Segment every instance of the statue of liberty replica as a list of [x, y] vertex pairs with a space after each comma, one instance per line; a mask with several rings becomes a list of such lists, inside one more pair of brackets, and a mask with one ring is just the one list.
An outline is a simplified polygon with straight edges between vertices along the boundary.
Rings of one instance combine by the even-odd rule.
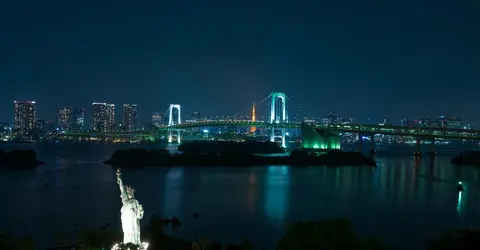
[[[143, 219], [144, 211], [142, 205], [135, 199], [134, 194], [135, 190], [130, 186], [124, 185], [121, 178], [121, 174], [120, 169], [117, 169], [116, 176], [117, 174], [117, 182], [119, 186], [121, 194], [120, 196], [122, 201], [121, 216], [122, 228], [124, 236], [123, 240], [123, 244], [133, 244], [139, 246], [139, 249], [144, 249], [148, 248], [148, 243], [142, 243], [140, 239], [140, 219]], [[119, 249], [118, 243], [111, 249]]]

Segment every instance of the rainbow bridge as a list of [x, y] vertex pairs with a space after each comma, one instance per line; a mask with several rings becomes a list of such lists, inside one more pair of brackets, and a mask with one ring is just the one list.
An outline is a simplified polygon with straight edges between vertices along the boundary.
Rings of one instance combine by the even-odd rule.
[[[386, 126], [361, 124], [329, 125], [309, 124], [311, 127], [319, 129], [326, 129], [334, 133], [355, 133], [365, 135], [377, 134], [418, 137], [421, 139], [433, 139], [437, 138], [448, 139], [480, 140], [480, 130], [462, 129], [430, 128], [410, 128], [399, 126]], [[213, 120], [209, 121], [204, 121], [184, 123], [171, 125], [154, 126], [151, 132], [140, 131], [124, 132], [74, 132], [66, 131], [65, 136], [126, 136], [147, 137], [174, 130], [186, 131], [193, 128], [202, 128], [224, 126], [229, 126], [252, 127], [271, 129], [300, 129], [302, 124], [298, 122], [294, 123], [272, 123], [259, 121], [241, 120]]]
[[[183, 109], [180, 104], [170, 104], [165, 117], [168, 117], [168, 123], [164, 125], [153, 125], [149, 132], [143, 131], [121, 132], [76, 132], [66, 131], [64, 135], [73, 137], [78, 136], [105, 137], [132, 137], [144, 140], [155, 140], [166, 136], [169, 142], [173, 142], [173, 134], [177, 132], [177, 142], [180, 143], [181, 131], [188, 131], [195, 128], [204, 128], [220, 126], [249, 127], [251, 132], [258, 128], [268, 130], [270, 134], [270, 141], [275, 141], [275, 138], [280, 138], [282, 146], [286, 148], [286, 130], [291, 129], [302, 129], [302, 137], [306, 137], [306, 133], [312, 135], [310, 129], [316, 130], [317, 134], [323, 134], [322, 136], [332, 137], [341, 133], [354, 133], [362, 136], [371, 136], [371, 144], [374, 144], [373, 135], [380, 134], [398, 136], [406, 136], [416, 138], [418, 153], [420, 146], [420, 140], [430, 140], [433, 142], [437, 139], [480, 140], [480, 130], [435, 128], [410, 128], [399, 126], [390, 126], [359, 124], [331, 124], [327, 125], [319, 124], [308, 124], [309, 127], [305, 127], [303, 122], [292, 122], [289, 118], [287, 106], [287, 100], [292, 103], [291, 99], [284, 93], [278, 92], [273, 92], [259, 103], [266, 102], [268, 107], [265, 110], [267, 114], [266, 121], [260, 121], [256, 120], [256, 116], [255, 103], [253, 106], [251, 118], [243, 119], [234, 118], [232, 119], [219, 119], [187, 122], [183, 122], [181, 118], [181, 113]], [[360, 138], [359, 143], [363, 141]]]

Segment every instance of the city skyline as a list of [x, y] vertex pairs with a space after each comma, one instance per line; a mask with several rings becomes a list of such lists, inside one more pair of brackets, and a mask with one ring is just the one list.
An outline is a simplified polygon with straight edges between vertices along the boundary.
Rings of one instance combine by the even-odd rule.
[[[456, 136], [465, 136], [470, 134], [464, 130], [476, 133], [475, 125], [464, 122], [461, 116], [441, 116], [434, 119], [425, 119], [415, 120], [403, 119], [400, 126], [393, 124], [387, 115], [379, 122], [360, 124], [352, 117], [339, 116], [331, 114], [326, 116], [312, 119], [293, 117], [287, 110], [289, 98], [285, 93], [273, 92], [261, 101], [268, 107], [263, 111], [257, 110], [257, 103], [252, 105], [251, 113], [240, 114], [236, 117], [207, 119], [198, 112], [194, 112], [185, 120], [180, 104], [170, 104], [168, 111], [168, 116], [161, 117], [159, 113], [153, 113], [149, 124], [145, 127], [137, 122], [138, 104], [123, 104], [121, 123], [117, 123], [114, 104], [92, 102], [92, 121], [90, 129], [85, 127], [85, 113], [84, 109], [57, 106], [57, 118], [56, 123], [46, 122], [36, 117], [37, 106], [35, 101], [14, 101], [15, 122], [13, 128], [8, 125], [3, 125], [0, 132], [3, 139], [40, 140], [64, 139], [70, 136], [83, 136], [103, 134], [115, 142], [122, 142], [122, 139], [116, 138], [126, 132], [133, 136], [147, 137], [151, 140], [157, 136], [156, 130], [168, 128], [168, 142], [173, 142], [174, 138], [180, 143], [181, 129], [196, 127], [192, 132], [199, 132], [200, 127], [215, 127], [219, 126], [230, 133], [240, 133], [244, 132], [251, 135], [258, 134], [255, 128], [269, 124], [269, 140], [273, 142], [279, 139], [283, 148], [287, 146], [288, 129], [297, 129], [304, 126], [319, 126], [323, 128], [335, 128], [349, 132], [342, 136], [344, 140], [353, 141], [352, 134], [368, 131], [372, 134], [372, 129], [376, 129], [378, 133], [391, 133], [396, 130], [399, 135], [418, 135], [418, 133], [461, 133]], [[257, 121], [257, 111], [264, 112], [266, 116]], [[405, 143], [406, 137], [396, 138]], [[393, 137], [387, 135], [387, 140], [391, 142]], [[148, 135], [144, 135], [145, 131], [149, 131]], [[252, 121], [257, 122], [252, 127]], [[238, 126], [245, 128], [239, 130]], [[166, 118], [169, 123], [164, 123]], [[217, 132], [222, 133], [221, 128]], [[263, 136], [266, 130], [262, 130]], [[452, 136], [452, 134], [442, 136]]]
[[[115, 111], [115, 104], [93, 102], [90, 119], [85, 119], [85, 109], [68, 106], [56, 106], [56, 115], [53, 123], [61, 130], [80, 130], [89, 129], [101, 131], [112, 129], [114, 125], [125, 126], [131, 131], [140, 128], [142, 123], [149, 122], [154, 124], [165, 123], [166, 121], [168, 110], [163, 115], [158, 112], [153, 112], [148, 116], [140, 120], [138, 118], [138, 104], [122, 104], [123, 109]], [[461, 123], [468, 129], [476, 128], [476, 124], [468, 121], [464, 121], [461, 116], [449, 115], [440, 115], [435, 117], [428, 117], [404, 118], [398, 121], [392, 121], [389, 116], [385, 116], [374, 119], [368, 118], [367, 124], [388, 124], [406, 126], [406, 127], [419, 125], [424, 126], [439, 126], [449, 120], [455, 121], [455, 123]], [[350, 123], [357, 119], [356, 117], [341, 115], [331, 113], [313, 117], [306, 116], [304, 120], [315, 120], [320, 123], [326, 123], [326, 120], [339, 120], [335, 122], [340, 124], [344, 120]], [[201, 112], [195, 111], [189, 114], [184, 114], [182, 110], [182, 121], [189, 121], [200, 120], [204, 118], [214, 119], [230, 118], [234, 116], [201, 116]], [[33, 124], [36, 122], [51, 122], [53, 121], [43, 119], [36, 116], [37, 109], [36, 106], [36, 101], [14, 101], [14, 121], [12, 124], [14, 128], [19, 104], [34, 104], [34, 117]], [[264, 115], [255, 115], [259, 110], [253, 102], [251, 114], [247, 113], [241, 115], [255, 119], [261, 118], [264, 119], [268, 118], [268, 112]], [[99, 130], [96, 125], [100, 120], [103, 124]], [[11, 124], [8, 122], [2, 122], [6, 124]], [[96, 110], [99, 106], [101, 110]], [[118, 112], [121, 116], [116, 116]], [[461, 124], [456, 124], [457, 128]]]
[[[362, 122], [359, 123], [380, 123], [385, 117], [389, 117], [389, 119], [392, 124], [401, 125], [404, 120], [419, 121], [425, 119], [430, 120], [434, 120], [440, 117], [464, 117], [457, 113], [455, 114], [444, 114], [424, 115], [417, 117], [410, 116], [404, 117], [385, 115], [359, 117], [343, 114], [337, 114], [332, 112], [328, 112], [323, 114], [312, 115], [305, 113], [305, 118], [310, 119], [320, 119], [332, 114], [341, 117], [352, 117]], [[156, 114], [161, 116], [166, 114], [168, 111], [168, 106], [164, 112], [153, 111], [147, 115], [145, 112], [140, 112], [144, 114], [138, 120], [138, 107], [136, 113], [136, 119], [138, 123], [152, 122], [153, 118], [151, 117]], [[123, 118], [124, 112], [122, 109], [115, 111], [114, 108], [112, 121], [109, 123], [119, 125], [123, 124]], [[58, 124], [58, 109], [57, 113], [47, 112], [51, 115], [46, 119], [40, 116], [39, 120], [46, 121], [54, 121]], [[221, 117], [230, 117], [240, 112], [231, 113], [226, 115], [218, 115], [212, 114], [203, 116], [208, 118]], [[182, 110], [182, 114], [188, 117], [195, 113], [199, 113], [198, 109], [193, 111], [189, 110], [187, 111], [191, 113], [183, 113], [186, 111]], [[94, 109], [89, 109], [88, 105], [84, 105], [88, 108], [81, 107], [82, 111], [92, 114], [94, 113]], [[83, 119], [84, 124], [91, 127], [93, 122], [93, 117], [90, 119]], [[72, 108], [72, 105], [56, 105], [56, 110], [60, 107], [67, 108]], [[26, 100], [17, 100], [13, 102], [32, 102], [36, 103], [36, 101]], [[248, 111], [251, 107], [252, 104], [256, 104], [256, 102], [250, 102], [250, 106], [244, 109], [243, 112]], [[478, 123], [473, 122], [472, 120], [467, 120], [465, 121], [474, 126]], [[14, 116], [10, 121], [8, 120], [0, 121], [0, 122], [13, 123]], [[133, 104], [123, 103], [119, 105], [133, 105], [140, 106], [137, 104]], [[261, 114], [256, 117], [268, 117], [268, 115], [261, 115]], [[392, 117], [400, 117], [397, 119], [392, 119]], [[102, 103], [100, 102], [93, 102], [93, 104], [98, 103]], [[303, 107], [298, 107], [295, 108], [303, 109]], [[294, 106], [299, 104], [294, 102]], [[204, 114], [209, 112], [199, 112]], [[12, 111], [12, 117], [15, 114]], [[111, 105], [115, 106], [115, 104], [107, 104]], [[183, 105], [179, 104], [183, 107], [181, 108], [184, 109]], [[106, 104], [108, 102], [102, 102]], [[43, 113], [48, 113], [44, 111]]]
[[219, 1], [203, 2], [165, 1], [146, 4], [100, 3], [91, 1], [51, 3], [18, 3], [13, 1], [2, 7], [0, 27], [6, 36], [0, 42], [1, 64], [0, 121], [12, 121], [11, 104], [13, 100], [34, 100], [41, 104], [37, 115], [47, 120], [55, 120], [53, 109], [58, 105], [84, 108], [87, 115], [91, 113], [88, 103], [95, 101], [113, 103], [135, 103], [140, 106], [139, 117], [148, 117], [154, 112], [163, 112], [171, 103], [180, 103], [188, 113], [197, 111], [208, 115], [229, 115], [249, 107], [251, 103], [261, 99], [272, 90], [284, 92], [303, 107], [311, 117], [331, 113], [357, 117], [360, 122], [388, 115], [394, 122], [409, 117], [434, 117], [442, 115], [458, 115], [473, 123], [480, 122], [475, 110], [480, 74], [477, 25], [480, 20], [478, 3], [448, 4], [429, 4], [416, 1], [409, 4], [348, 1], [340, 3], [333, 1], [288, 2], [254, 1], [231, 2]]

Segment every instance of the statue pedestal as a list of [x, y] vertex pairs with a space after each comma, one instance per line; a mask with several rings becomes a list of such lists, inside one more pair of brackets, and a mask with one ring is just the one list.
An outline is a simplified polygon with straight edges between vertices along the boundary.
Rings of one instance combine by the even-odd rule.
[[[140, 246], [136, 249], [139, 250], [147, 250], [149, 246], [149, 243], [145, 242], [142, 242]], [[111, 250], [120, 250], [121, 248], [120, 249], [121, 244], [120, 243], [116, 243], [112, 248]], [[130, 249], [133, 250], [135, 249]]]

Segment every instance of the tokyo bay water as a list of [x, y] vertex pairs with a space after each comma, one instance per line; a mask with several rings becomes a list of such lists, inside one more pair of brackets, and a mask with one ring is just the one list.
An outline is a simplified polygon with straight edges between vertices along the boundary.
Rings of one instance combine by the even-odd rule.
[[[136, 196], [145, 208], [144, 226], [152, 214], [168, 217], [178, 215], [183, 225], [177, 229], [165, 228], [168, 233], [186, 239], [195, 239], [202, 236], [224, 243], [237, 243], [246, 238], [254, 242], [256, 246], [271, 249], [289, 223], [300, 220], [321, 219], [340, 217], [350, 218], [360, 236], [376, 234], [386, 243], [410, 249], [423, 249], [427, 239], [445, 230], [460, 227], [477, 227], [479, 212], [480, 171], [472, 167], [453, 168], [449, 160], [463, 150], [474, 150], [476, 145], [437, 146], [440, 155], [432, 161], [427, 157], [418, 161], [413, 160], [413, 146], [403, 145], [379, 145], [377, 152], [378, 167], [319, 167], [297, 168], [286, 166], [275, 167], [217, 168], [202, 167], [194, 168], [149, 168], [134, 170], [124, 169], [124, 182], [136, 189]], [[51, 143], [15, 146], [2, 144], [2, 148], [20, 147], [36, 149], [38, 157], [47, 163], [32, 171], [0, 171], [0, 193], [3, 198], [0, 229], [9, 228], [16, 234], [32, 234], [40, 247], [50, 247], [60, 240], [73, 243], [78, 232], [85, 227], [100, 228], [111, 222], [107, 230], [121, 230], [119, 216], [121, 204], [114, 168], [101, 164], [117, 149], [132, 147], [132, 145]], [[465, 189], [460, 196], [455, 189], [459, 180], [464, 183]], [[192, 213], [200, 213], [200, 219], [193, 218]]]

